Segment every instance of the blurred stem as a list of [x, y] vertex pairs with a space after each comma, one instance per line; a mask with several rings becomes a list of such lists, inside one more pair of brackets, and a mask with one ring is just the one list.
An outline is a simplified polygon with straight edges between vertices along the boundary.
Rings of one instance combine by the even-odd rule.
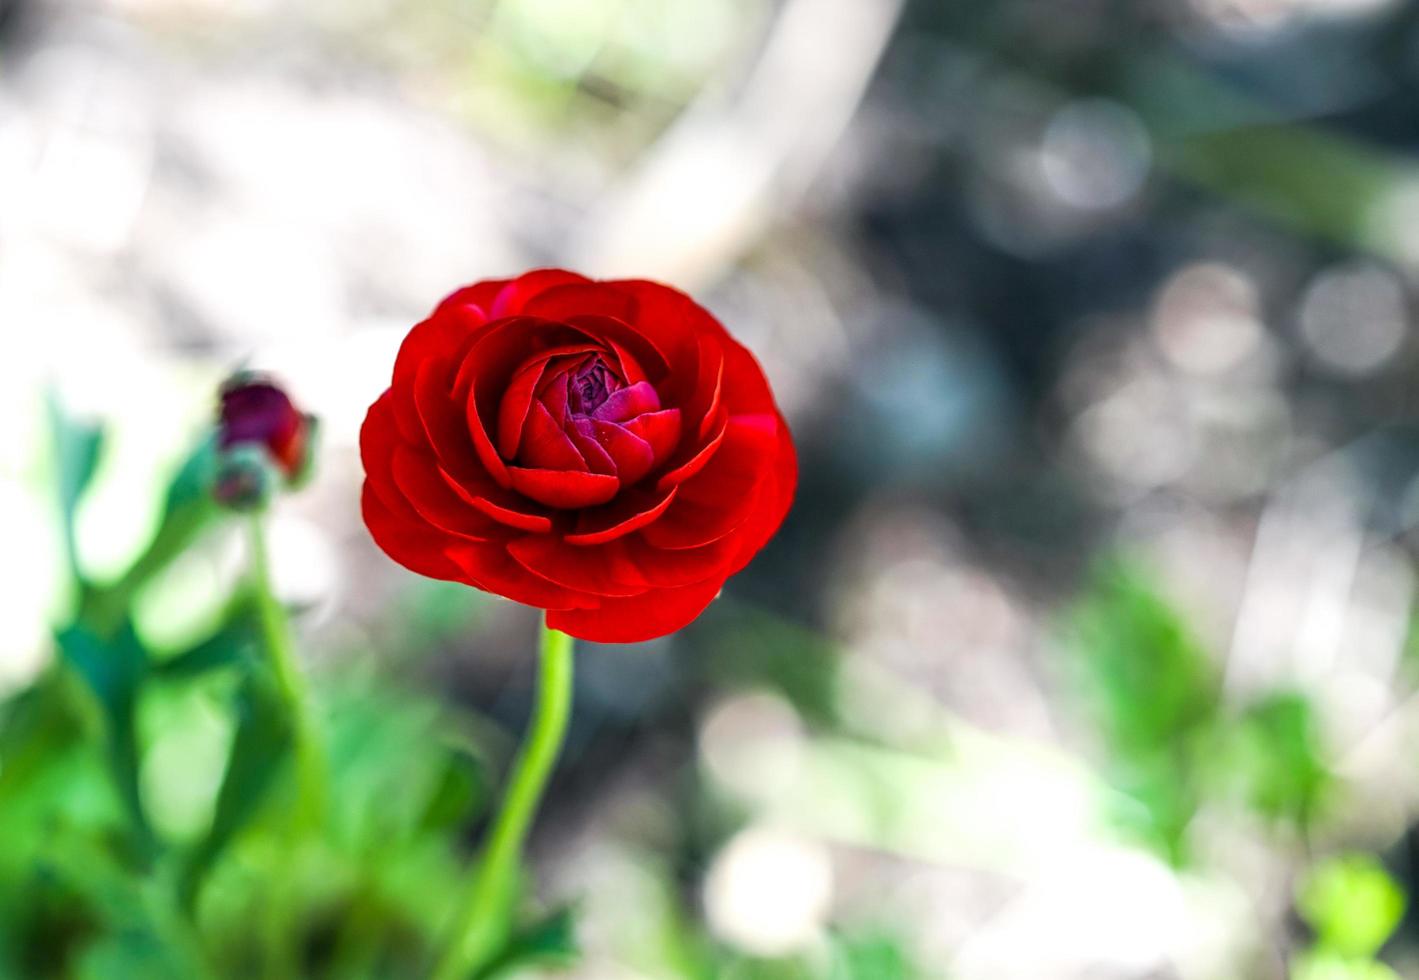
[[573, 638], [544, 624], [541, 632], [539, 677], [537, 698], [526, 739], [514, 763], [509, 786], [490, 833], [484, 852], [470, 879], [449, 946], [434, 973], [435, 980], [466, 980], [479, 975], [501, 951], [511, 930], [516, 881], [528, 832], [565, 737], [571, 709], [573, 686]]
[[[326, 807], [326, 772], [323, 746], [310, 714], [304, 678], [297, 661], [288, 614], [273, 591], [264, 517], [259, 511], [250, 518], [249, 531], [251, 558], [252, 590], [263, 640], [280, 695], [286, 706], [294, 742], [298, 795], [294, 822], [288, 827], [290, 851], [286, 860], [297, 862], [303, 831], [320, 827]], [[285, 889], [278, 889], [268, 899], [263, 935], [266, 977], [299, 977], [298, 956], [290, 933], [297, 918], [292, 907], [292, 895]]]
[[325, 804], [325, 767], [322, 746], [310, 714], [305, 682], [296, 657], [288, 615], [272, 589], [269, 559], [263, 516], [259, 513], [252, 516], [249, 523], [253, 590], [261, 631], [272, 669], [292, 722], [299, 784], [299, 816], [313, 827], [323, 817]]

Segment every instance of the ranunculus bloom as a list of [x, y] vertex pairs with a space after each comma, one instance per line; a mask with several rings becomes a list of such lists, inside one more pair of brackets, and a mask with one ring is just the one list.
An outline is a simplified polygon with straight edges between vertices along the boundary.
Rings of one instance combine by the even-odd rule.
[[593, 281], [562, 270], [543, 270], [514, 279], [481, 282], [453, 293], [406, 337], [396, 360], [391, 387], [373, 404], [362, 427], [363, 513], [375, 541], [393, 559], [421, 575], [462, 582], [548, 611], [548, 625], [584, 639], [627, 643], [667, 634], [692, 621], [776, 531], [790, 506], [798, 472], [789, 433], [758, 363], [712, 316], [676, 289], [645, 281]]

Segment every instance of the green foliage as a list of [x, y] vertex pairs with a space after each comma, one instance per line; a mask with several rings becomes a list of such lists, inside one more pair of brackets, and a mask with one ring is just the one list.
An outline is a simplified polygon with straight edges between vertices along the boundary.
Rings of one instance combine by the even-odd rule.
[[[208, 634], [182, 650], [151, 650], [134, 625], [134, 606], [147, 586], [221, 517], [209, 500], [213, 453], [210, 439], [200, 443], [173, 474], [154, 539], [112, 582], [88, 582], [80, 573], [73, 524], [102, 452], [102, 429], [74, 422], [53, 402], [51, 409], [57, 494], [78, 602], [71, 620], [55, 631], [55, 664], [0, 705], [0, 947], [0, 977], [151, 978], [217, 976], [402, 977], [419, 974], [432, 961], [467, 874], [466, 829], [484, 810], [493, 792], [466, 725], [432, 699], [348, 673], [339, 685], [325, 685], [310, 718], [296, 718], [289, 692], [274, 681], [267, 628], [247, 585], [236, 590]], [[560, 910], [518, 929], [498, 960], [501, 970], [569, 962], [575, 953], [570, 912]], [[295, 818], [297, 726], [307, 724], [327, 750], [330, 803], [309, 820]], [[161, 771], [191, 760], [213, 765], [211, 774]]]
[[1119, 568], [1101, 575], [1093, 592], [1076, 611], [1077, 653], [1100, 724], [1111, 745], [1119, 754], [1145, 759], [1172, 747], [1179, 738], [1204, 729], [1216, 718], [1219, 679], [1214, 665], [1180, 618], [1138, 575]]
[[697, 635], [706, 638], [706, 648], [697, 658], [711, 674], [716, 687], [747, 688], [767, 687], [777, 691], [792, 703], [801, 716], [814, 724], [833, 725], [837, 715], [837, 655], [831, 644], [816, 633], [768, 613], [722, 599], [711, 607], [697, 625]]
[[118, 795], [130, 818], [137, 856], [144, 861], [151, 856], [154, 840], [144, 809], [139, 788], [139, 751], [135, 726], [137, 698], [147, 671], [148, 656], [127, 622], [111, 640], [102, 639], [84, 625], [76, 624], [58, 634], [57, 643], [63, 659], [82, 679], [100, 709], [110, 768]]
[[46, 676], [41, 682], [16, 694], [0, 708], [0, 813], [4, 813], [37, 782], [41, 782], [51, 774], [56, 763], [67, 759], [83, 744], [78, 710], [68, 688], [59, 676]]
[[1219, 675], [1213, 663], [1173, 610], [1134, 573], [1118, 567], [1106, 570], [1074, 612], [1070, 625], [1071, 662], [1087, 713], [1104, 740], [1116, 784], [1128, 797], [1113, 815], [1124, 828], [1178, 864], [1186, 859], [1186, 830], [1199, 805], [1204, 772], [1219, 721]]
[[1387, 965], [1370, 959], [1357, 959], [1320, 952], [1311, 952], [1298, 958], [1291, 973], [1293, 980], [1400, 980], [1399, 975]]
[[1322, 862], [1312, 869], [1298, 889], [1297, 906], [1300, 913], [1315, 932], [1318, 948], [1326, 952], [1348, 957], [1372, 957], [1391, 936], [1403, 917], [1406, 901], [1404, 893], [1379, 863], [1370, 854], [1340, 855]]
[[78, 558], [75, 530], [75, 520], [80, 501], [95, 473], [104, 443], [104, 432], [100, 426], [80, 422], [67, 413], [54, 393], [49, 392], [48, 409], [53, 449], [56, 483], [63, 535], [72, 575], [77, 580], [83, 580]]
[[254, 660], [260, 643], [260, 626], [255, 606], [246, 595], [241, 595], [229, 608], [223, 620], [209, 636], [186, 649], [154, 663], [151, 668], [155, 679], [178, 682], [195, 679], [214, 671], [237, 666]]
[[819, 954], [774, 958], [754, 958], [726, 951], [722, 952], [704, 976], [737, 980], [916, 980], [925, 974], [914, 963], [901, 942], [891, 935], [872, 931], [866, 933], [832, 936]]
[[842, 968], [839, 972], [843, 980], [911, 980], [921, 975], [900, 942], [890, 935], [869, 934], [844, 940], [842, 944]]
[[534, 923], [514, 936], [502, 955], [477, 975], [482, 979], [506, 975], [514, 971], [535, 967], [567, 967], [575, 964], [578, 953], [575, 934], [575, 914], [572, 908], [563, 908]]
[[1289, 820], [1303, 829], [1308, 827], [1333, 785], [1334, 779], [1322, 756], [1323, 746], [1313, 708], [1309, 700], [1296, 692], [1273, 692], [1250, 705], [1236, 721], [1231, 734], [1232, 754], [1228, 761], [1245, 793], [1247, 801], [1258, 813], [1272, 820]]
[[244, 677], [235, 701], [236, 731], [209, 831], [185, 864], [180, 885], [179, 900], [184, 907], [190, 907], [196, 899], [202, 877], [238, 832], [248, 823], [289, 752], [292, 733], [291, 721], [272, 680], [263, 669], [251, 669]]
[[216, 458], [216, 446], [212, 436], [198, 441], [171, 478], [165, 494], [163, 510], [158, 532], [145, 551], [134, 564], [127, 577], [130, 585], [135, 586], [144, 582], [169, 563], [206, 529], [217, 514], [217, 509], [210, 496], [209, 489]]
[[1406, 900], [1401, 890], [1370, 855], [1352, 855], [1331, 859], [1314, 868], [1301, 887], [1297, 905], [1302, 915], [1317, 934], [1314, 946], [1296, 958], [1292, 975], [1299, 980], [1399, 980], [1399, 974], [1375, 957], [1400, 923]]
[[1070, 664], [1085, 714], [1100, 736], [1112, 783], [1123, 795], [1111, 814], [1121, 828], [1178, 865], [1189, 860], [1188, 832], [1193, 816], [1206, 800], [1231, 798], [1264, 819], [1306, 833], [1329, 797], [1335, 780], [1325, 760], [1323, 740], [1311, 701], [1299, 693], [1286, 690], [1269, 691], [1239, 709], [1224, 701], [1217, 662], [1190, 632], [1182, 618], [1133, 570], [1114, 565], [1102, 573], [1072, 614], [1068, 629]]

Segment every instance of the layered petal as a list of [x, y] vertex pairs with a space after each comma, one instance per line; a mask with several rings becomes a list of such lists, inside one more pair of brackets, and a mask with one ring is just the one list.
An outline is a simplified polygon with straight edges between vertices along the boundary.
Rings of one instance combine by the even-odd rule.
[[701, 583], [677, 589], [660, 590], [631, 597], [606, 599], [598, 607], [591, 609], [548, 611], [547, 620], [549, 626], [585, 640], [606, 643], [632, 643], [663, 636], [681, 629], [697, 618], [719, 593], [723, 585], [722, 580]]
[[607, 506], [582, 511], [578, 516], [574, 531], [564, 537], [567, 543], [580, 546], [597, 545], [607, 543], [659, 520], [674, 501], [678, 487], [665, 492], [627, 491]]
[[512, 466], [507, 469], [513, 488], [535, 501], [556, 509], [576, 509], [604, 504], [613, 498], [620, 487], [620, 481], [614, 476], [585, 472], [525, 468]]

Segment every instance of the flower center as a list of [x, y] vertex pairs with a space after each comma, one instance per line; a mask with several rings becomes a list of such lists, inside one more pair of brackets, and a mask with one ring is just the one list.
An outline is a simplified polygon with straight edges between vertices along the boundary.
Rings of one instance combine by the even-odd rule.
[[569, 379], [569, 406], [573, 414], [589, 415], [604, 403], [612, 394], [623, 386], [621, 379], [605, 363], [599, 356], [594, 356], [579, 366]]

